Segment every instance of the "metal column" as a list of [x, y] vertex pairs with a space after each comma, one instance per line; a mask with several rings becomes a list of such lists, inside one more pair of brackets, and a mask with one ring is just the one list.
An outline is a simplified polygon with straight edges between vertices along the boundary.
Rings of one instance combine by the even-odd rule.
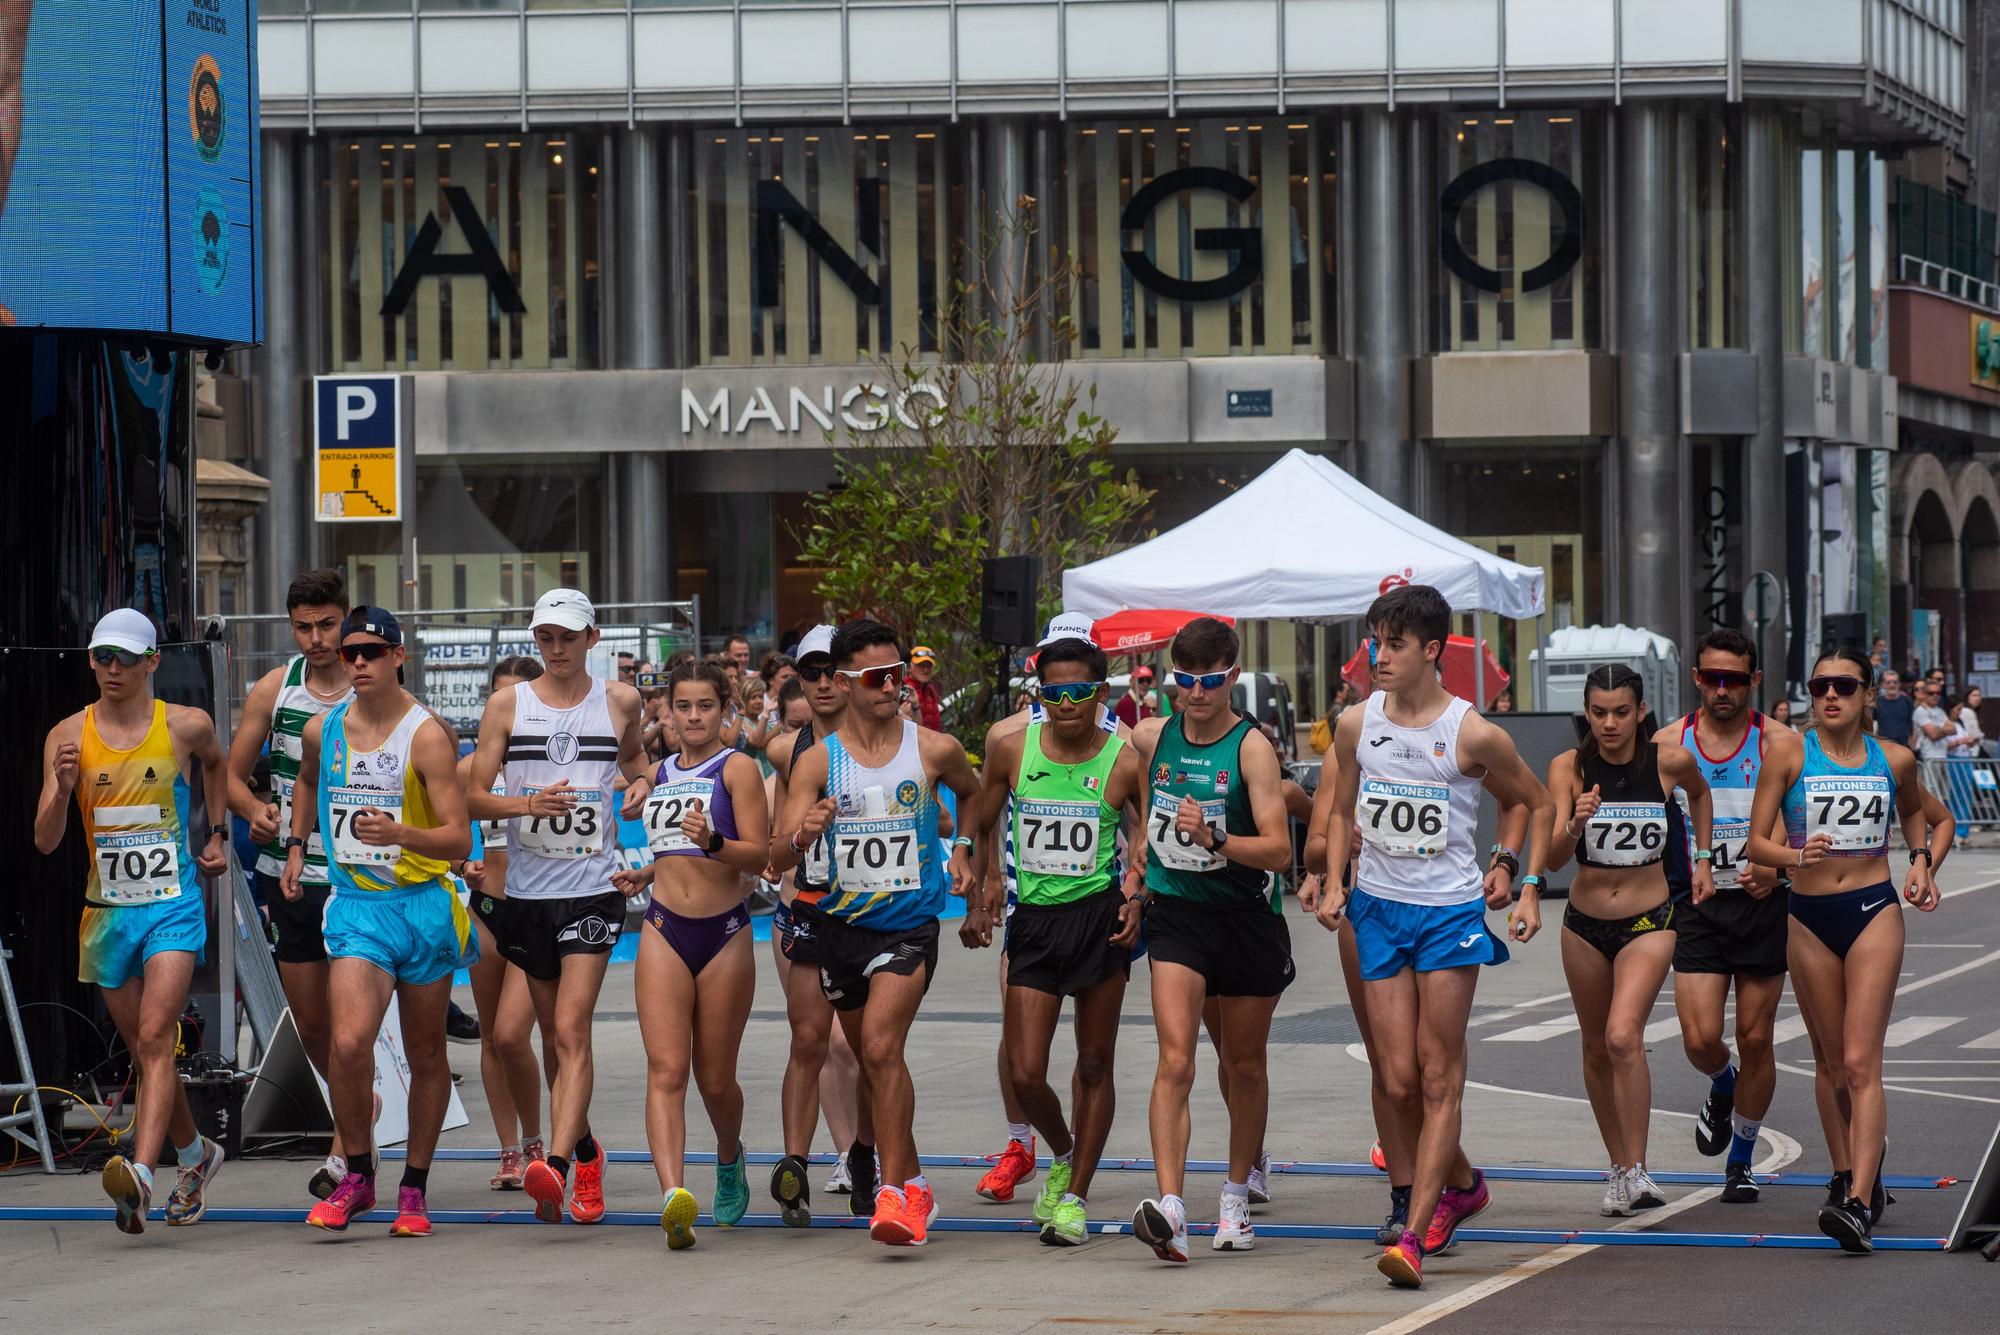
[[301, 200], [307, 157], [304, 140], [294, 131], [266, 131], [262, 137], [263, 218], [261, 235], [265, 269], [265, 342], [254, 354], [257, 466], [271, 484], [266, 507], [257, 520], [252, 606], [279, 607], [288, 582], [311, 563], [312, 512], [307, 461], [311, 440], [305, 414], [309, 334], [301, 293], [309, 251], [298, 244], [304, 227]]
[[1379, 108], [1364, 108], [1358, 116], [1354, 135], [1356, 168], [1349, 178], [1357, 187], [1354, 320], [1356, 462], [1362, 482], [1395, 505], [1411, 504], [1409, 417], [1410, 312], [1407, 304], [1403, 164], [1400, 154], [1400, 117]]
[[[670, 178], [661, 127], [648, 124], [619, 131], [616, 191], [618, 257], [624, 278], [617, 304], [617, 364], [624, 369], [660, 369], [669, 365], [672, 300], [667, 271], [667, 211], [680, 205], [683, 193]], [[606, 471], [614, 492], [612, 512], [617, 528], [607, 539], [614, 597], [634, 602], [669, 598], [674, 577], [668, 457], [663, 438], [657, 447], [613, 456]], [[684, 164], [684, 155], [675, 153], [672, 164]]]
[[982, 194], [986, 203], [980, 215], [990, 232], [977, 240], [991, 248], [987, 255], [987, 275], [994, 320], [1010, 325], [1027, 277], [1026, 238], [1020, 235], [1019, 200], [1029, 193], [1027, 138], [1019, 118], [997, 117], [983, 121], [977, 129], [984, 139]]
[[[1744, 321], [1747, 349], [1757, 357], [1757, 430], [1743, 441], [1740, 459], [1744, 579], [1764, 570], [1784, 579], [1791, 542], [1785, 493], [1786, 466], [1784, 431], [1784, 268], [1762, 256], [1740, 255], [1738, 268], [1744, 275]], [[1767, 105], [1751, 104], [1745, 108], [1744, 234], [1761, 246], [1776, 246], [1792, 223], [1785, 215], [1781, 188], [1791, 169], [1785, 161], [1780, 112]], [[1758, 645], [1758, 660], [1766, 675], [1765, 695], [1776, 695], [1785, 683], [1788, 652], [1782, 616], [1768, 625]]]
[[1676, 226], [1680, 204], [1673, 191], [1673, 112], [1669, 106], [1637, 100], [1619, 109], [1620, 159], [1616, 205], [1619, 246], [1616, 281], [1619, 311], [1620, 475], [1625, 619], [1681, 643], [1684, 637], [1685, 543], [1679, 519], [1684, 488], [1678, 397], [1679, 327], [1675, 312]]

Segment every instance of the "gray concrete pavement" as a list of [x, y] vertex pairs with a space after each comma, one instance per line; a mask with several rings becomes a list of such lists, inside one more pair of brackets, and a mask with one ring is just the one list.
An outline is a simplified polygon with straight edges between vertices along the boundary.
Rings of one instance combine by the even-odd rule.
[[[140, 1301], [179, 1325], [217, 1331], [264, 1328], [277, 1321], [362, 1330], [477, 1332], [555, 1322], [742, 1330], [1049, 1330], [1088, 1326], [1142, 1331], [1417, 1329], [1620, 1326], [1784, 1330], [1895, 1319], [1914, 1281], [1945, 1329], [1975, 1329], [2000, 1277], [1972, 1258], [1900, 1253], [1858, 1261], [1818, 1252], [1621, 1247], [1588, 1250], [1502, 1242], [1464, 1243], [1458, 1256], [1431, 1260], [1423, 1292], [1389, 1291], [1363, 1242], [1263, 1239], [1251, 1254], [1198, 1253], [1187, 1267], [1167, 1267], [1127, 1236], [1104, 1236], [1070, 1252], [1042, 1248], [1031, 1234], [939, 1232], [923, 1251], [891, 1251], [852, 1231], [702, 1228], [696, 1249], [670, 1255], [655, 1227], [442, 1225], [431, 1240], [394, 1240], [372, 1222], [336, 1239], [295, 1224], [214, 1222], [127, 1239], [105, 1222], [0, 1223], [0, 1323], [29, 1330]], [[1909, 916], [1911, 943], [1897, 1019], [1922, 1019], [1891, 1052], [1892, 1172], [1969, 1173], [2000, 1109], [2000, 1048], [1966, 1047], [2000, 1029], [2000, 887], [1957, 895], [1934, 917]], [[1466, 1144], [1475, 1162], [1597, 1168], [1603, 1156], [1583, 1093], [1553, 930], [1482, 980], [1471, 1049]], [[1293, 911], [1299, 980], [1282, 1001], [1274, 1034], [1269, 1148], [1276, 1159], [1361, 1160], [1373, 1138], [1362, 1066], [1330, 936]], [[991, 1154], [1006, 1137], [992, 1077], [998, 1033], [994, 957], [947, 943], [939, 975], [910, 1043], [922, 1152]], [[613, 1148], [643, 1149], [643, 1064], [628, 967], [616, 968], [599, 1009], [596, 1129]], [[775, 1149], [787, 1032], [767, 947], [760, 945], [759, 994], [742, 1061], [752, 1149]], [[1690, 1118], [1704, 1085], [1686, 1066], [1664, 996], [1653, 1044], [1654, 1170], [1713, 1170], [1693, 1149]], [[1810, 1051], [1802, 1037], [1781, 1045], [1782, 1074], [1766, 1150], [1770, 1164], [1823, 1182], [1827, 1164], [1810, 1103]], [[1386, 1206], [1380, 1179], [1281, 1176], [1258, 1222], [1374, 1225]], [[1142, 965], [1129, 989], [1117, 1068], [1121, 1106], [1107, 1155], [1149, 1155], [1144, 1112], [1154, 1053]], [[1812, 1233], [1815, 1190], [1771, 1188], [1757, 1207], [1724, 1207], [1703, 1194], [1668, 1221], [1620, 1225], [1722, 1232]], [[1481, 1226], [1546, 1229], [1598, 1228], [1598, 1186], [1507, 1181]], [[255, 1160], [228, 1165], [211, 1193], [216, 1205], [302, 1208], [311, 1163]], [[433, 1172], [434, 1209], [521, 1210], [523, 1198], [486, 1190], [487, 1165], [445, 1162]], [[0, 1205], [103, 1205], [93, 1178], [12, 1174], [0, 1179]], [[1958, 1192], [1904, 1192], [1882, 1231], [1941, 1237], [1958, 1205]], [[931, 1173], [946, 1216], [1025, 1218], [1030, 1193], [1002, 1208], [975, 1196], [976, 1169]], [[1150, 1173], [1104, 1172], [1090, 1202], [1092, 1220], [1120, 1222], [1153, 1187]], [[485, 1148], [493, 1142], [471, 1048], [452, 1048], [472, 1124], [445, 1137], [446, 1147]], [[1206, 1059], [1193, 1106], [1195, 1157], [1221, 1158], [1226, 1124]], [[618, 1164], [606, 1180], [613, 1211], [657, 1211], [658, 1190], [648, 1165]], [[1947, 889], [2000, 881], [2000, 854], [1961, 852], [1945, 873]], [[1194, 1177], [1187, 1195], [1197, 1218], [1213, 1219], [1218, 1177]], [[714, 1149], [695, 1101], [690, 1148]], [[690, 1185], [706, 1206], [714, 1171], [695, 1167]], [[761, 1173], [753, 1170], [753, 1210], [767, 1209]]]

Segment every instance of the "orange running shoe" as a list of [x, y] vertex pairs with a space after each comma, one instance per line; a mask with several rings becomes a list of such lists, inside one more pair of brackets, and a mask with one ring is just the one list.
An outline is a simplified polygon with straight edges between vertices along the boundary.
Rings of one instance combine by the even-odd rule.
[[876, 1203], [870, 1226], [871, 1238], [884, 1244], [897, 1246], [910, 1245], [912, 1235], [909, 1227], [907, 1206], [902, 1189], [884, 1185], [876, 1194]]
[[535, 1218], [546, 1223], [560, 1223], [566, 1191], [566, 1181], [544, 1159], [529, 1163], [523, 1174], [523, 1189], [534, 1203]]
[[1026, 1143], [1011, 1139], [1004, 1151], [999, 1155], [994, 1167], [979, 1181], [976, 1190], [981, 1197], [1000, 1203], [1012, 1202], [1017, 1186], [1032, 1179], [1036, 1170], [1035, 1141], [1032, 1135]]
[[570, 1217], [576, 1224], [594, 1224], [601, 1221], [605, 1213], [605, 1205], [603, 1193], [604, 1156], [601, 1148], [597, 1157], [587, 1163], [579, 1161], [574, 1164], [575, 1178], [570, 1203]]
[[924, 1246], [927, 1240], [927, 1231], [938, 1215], [938, 1207], [933, 1193], [928, 1186], [912, 1187], [907, 1184], [904, 1189], [905, 1201], [905, 1223], [910, 1235], [908, 1246]]
[[425, 1193], [415, 1188], [405, 1186], [398, 1189], [398, 1213], [390, 1229], [391, 1237], [426, 1237], [432, 1235], [433, 1230], [427, 1207]]
[[1378, 1171], [1387, 1172], [1386, 1156], [1378, 1139], [1372, 1146], [1369, 1157], [1370, 1164]]

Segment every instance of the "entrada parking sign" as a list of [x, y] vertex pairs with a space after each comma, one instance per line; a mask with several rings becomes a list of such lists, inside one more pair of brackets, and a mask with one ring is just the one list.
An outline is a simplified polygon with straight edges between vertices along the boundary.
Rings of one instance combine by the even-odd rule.
[[401, 422], [399, 376], [315, 376], [315, 436], [319, 501], [315, 516], [322, 522], [388, 522], [400, 520]]

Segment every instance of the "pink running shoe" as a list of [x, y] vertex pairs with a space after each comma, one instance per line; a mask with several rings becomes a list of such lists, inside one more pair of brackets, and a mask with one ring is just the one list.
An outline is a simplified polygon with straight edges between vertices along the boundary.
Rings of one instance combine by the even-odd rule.
[[1474, 1184], [1469, 1189], [1459, 1189], [1446, 1185], [1440, 1196], [1439, 1203], [1425, 1235], [1424, 1250], [1427, 1255], [1437, 1255], [1452, 1245], [1458, 1227], [1483, 1211], [1490, 1203], [1490, 1193], [1482, 1173], [1475, 1168]]
[[493, 1191], [521, 1190], [523, 1185], [524, 1155], [520, 1149], [502, 1148], [499, 1154], [499, 1168], [488, 1183]]
[[350, 1171], [329, 1197], [315, 1206], [305, 1222], [315, 1227], [336, 1232], [345, 1231], [350, 1223], [374, 1208], [376, 1201], [373, 1180]]

